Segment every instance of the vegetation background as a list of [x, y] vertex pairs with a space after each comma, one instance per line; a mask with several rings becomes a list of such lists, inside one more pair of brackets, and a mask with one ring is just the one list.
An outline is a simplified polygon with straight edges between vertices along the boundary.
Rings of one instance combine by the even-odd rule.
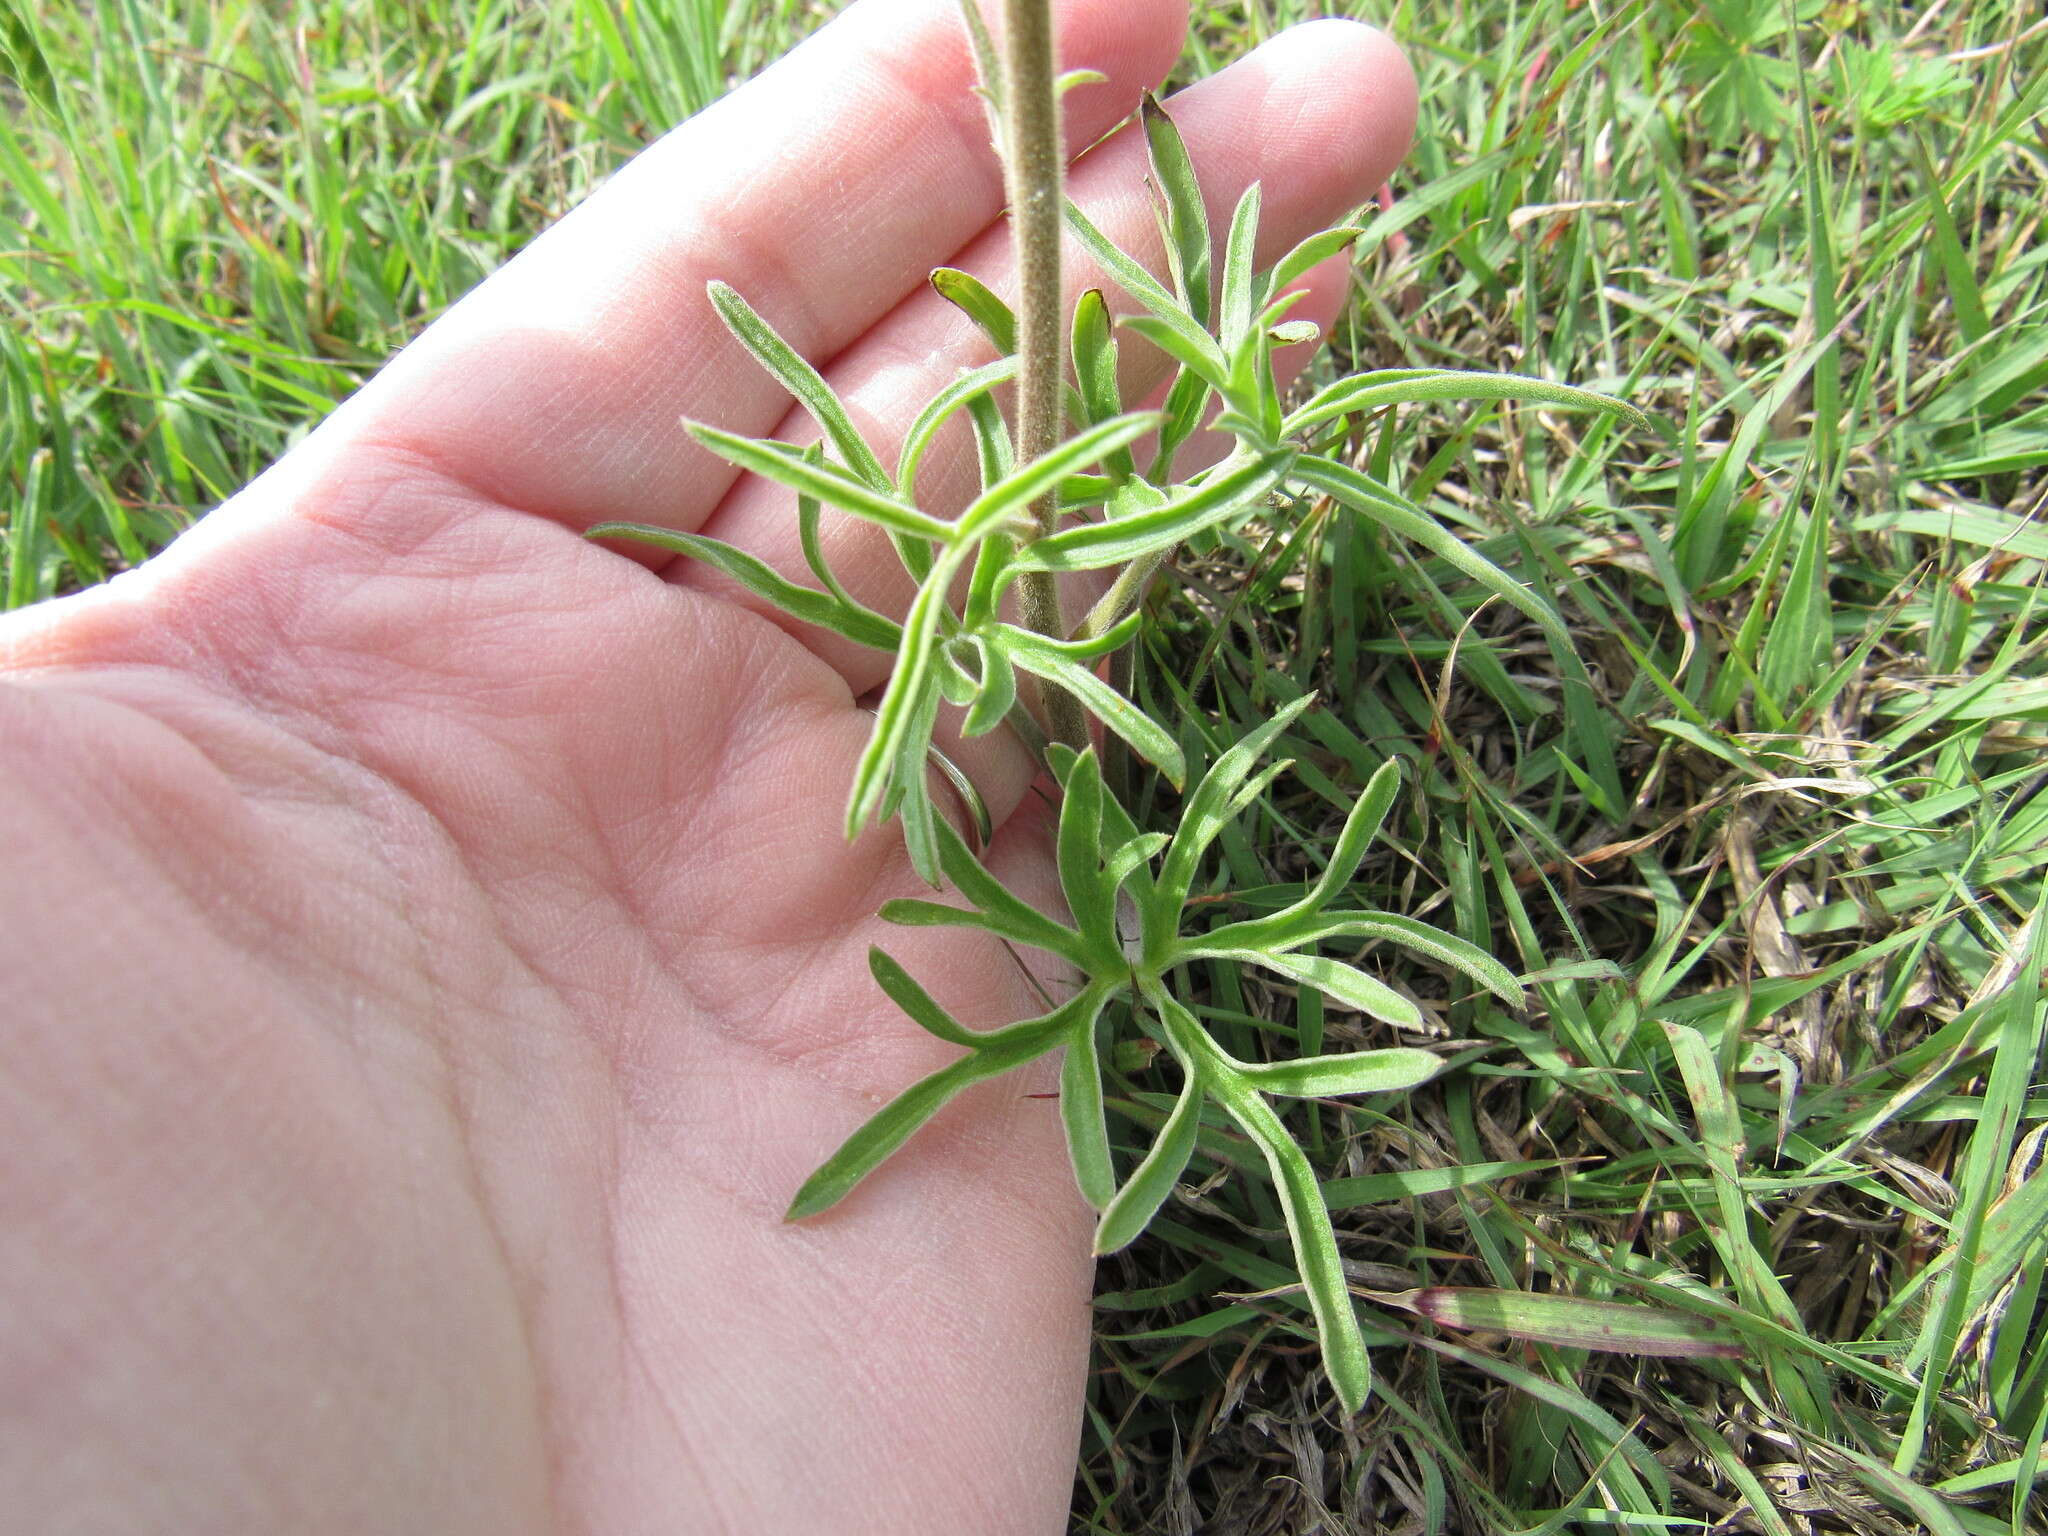
[[[1377, 1354], [1375, 1399], [1354, 1423], [1332, 1413], [1270, 1192], [1232, 1172], [1249, 1149], [1217, 1127], [1151, 1237], [1105, 1266], [1074, 1528], [1102, 1532], [1756, 1531], [2001, 1533], [2048, 1530], [2048, 1373], [2044, 870], [2048, 868], [2048, 522], [2048, 20], [2030, 0], [1351, 0], [1409, 47], [1424, 86], [1421, 139], [1360, 244], [1361, 288], [1327, 366], [1502, 368], [1622, 392], [1659, 419], [1646, 435], [1515, 405], [1376, 420], [1353, 448], [1487, 554], [1555, 598], [1605, 695], [1624, 804], [1562, 748], [1557, 677], [1535, 628], [1439, 565], [1310, 501], [1193, 552], [1173, 571], [1138, 671], [1141, 691], [1188, 716], [1197, 762], [1310, 687], [1327, 697], [1282, 743], [1295, 762], [1224, 841], [1207, 883], [1221, 912], [1279, 902], [1314, 878], [1352, 792], [1390, 754], [1407, 759], [1409, 787], [1361, 881], [1369, 901], [1426, 916], [1534, 973], [1540, 1004], [1516, 1018], [1393, 956], [1349, 955], [1422, 1002], [1452, 1073], [1401, 1101], [1301, 1107]], [[831, 7], [715, 0], [109, 0], [93, 5], [0, 4], [0, 498], [9, 607], [135, 564], [292, 443], [385, 357], [633, 151], [820, 25]], [[1393, 1044], [1386, 1031], [1218, 963], [1186, 992], [1217, 1029], [1335, 1047]], [[1185, 78], [1216, 68], [1310, 8], [1197, 4]], [[1117, 1103], [1134, 1126], [1160, 1115], [1137, 1059]]]

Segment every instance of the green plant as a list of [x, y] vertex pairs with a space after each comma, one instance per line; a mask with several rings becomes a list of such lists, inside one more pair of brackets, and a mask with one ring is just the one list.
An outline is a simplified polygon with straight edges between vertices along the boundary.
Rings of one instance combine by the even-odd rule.
[[[1178, 369], [1159, 412], [1125, 412], [1117, 390], [1117, 340], [1100, 290], [1084, 294], [1067, 328], [1072, 380], [1032, 353], [1047, 294], [1058, 295], [1057, 260], [1024, 263], [1022, 316], [967, 273], [942, 268], [932, 279], [1004, 356], [943, 388], [911, 424], [892, 474], [819, 375], [733, 289], [714, 282], [710, 297], [733, 332], [813, 416], [825, 441], [811, 448], [686, 424], [700, 444], [796, 492], [802, 544], [819, 588], [803, 588], [751, 557], [707, 538], [630, 523], [603, 523], [589, 534], [638, 538], [712, 564], [782, 610], [897, 658], [847, 804], [847, 835], [895, 816], [916, 870], [935, 886], [947, 881], [972, 907], [895, 901], [881, 915], [900, 924], [966, 924], [1057, 955], [1080, 975], [1079, 991], [1043, 1016], [979, 1035], [951, 1018], [885, 953], [870, 957], [876, 980], [918, 1025], [970, 1054], [908, 1089], [852, 1137], [796, 1195], [795, 1219], [830, 1207], [963, 1087], [1065, 1046], [1061, 1101], [1077, 1182], [1099, 1212], [1098, 1253], [1125, 1246], [1149, 1223], [1190, 1158], [1204, 1104], [1215, 1104], [1258, 1145], [1274, 1181], [1337, 1395], [1352, 1412], [1364, 1405], [1371, 1374], [1322, 1197], [1306, 1157], [1266, 1099], [1407, 1090], [1437, 1073], [1439, 1058], [1407, 1047], [1269, 1063], [1238, 1060], [1215, 1042], [1173, 990], [1188, 961], [1223, 959], [1260, 968], [1397, 1028], [1422, 1024], [1416, 1005], [1360, 970], [1313, 951], [1327, 940], [1371, 938], [1412, 949], [1518, 1007], [1523, 987], [1510, 970], [1472, 944], [1397, 913], [1344, 909], [1339, 900], [1398, 791], [1392, 760], [1372, 774], [1319, 881], [1299, 902], [1271, 915], [1186, 934], [1188, 901], [1202, 857], [1227, 824], [1289, 765], [1257, 760], [1311, 701], [1297, 701], [1223, 753], [1186, 798], [1174, 833], [1144, 833], [1107, 786], [1084, 729], [1060, 724], [1084, 711], [1180, 787], [1187, 767], [1175, 734], [1095, 671], [1138, 633], [1147, 585], [1176, 548], [1312, 491], [1429, 550], [1537, 622], [1566, 674], [1573, 731], [1593, 768], [1592, 794], [1616, 803], [1620, 793], [1584, 671], [1552, 605], [1459, 541], [1395, 487], [1330, 452], [1352, 418], [1416, 401], [1517, 400], [1641, 420], [1623, 401], [1538, 379], [1440, 369], [1383, 370], [1336, 381], [1288, 411], [1272, 365], [1275, 346], [1312, 339], [1315, 327], [1288, 320], [1302, 277], [1363, 233], [1350, 225], [1313, 235], [1264, 272], [1254, 266], [1261, 194], [1254, 184], [1238, 203], [1215, 271], [1205, 205], [1172, 118], [1148, 98], [1142, 115], [1169, 253], [1168, 287], [1066, 204], [1066, 224], [1106, 275], [1144, 310], [1121, 325], [1168, 356]], [[941, 706], [960, 707], [969, 737], [1010, 724], [1035, 745], [1063, 787], [1057, 861], [1073, 927], [1041, 914], [995, 882], [936, 808], [927, 781]], [[1120, 1180], [1112, 1160], [1098, 1063], [1113, 1042], [1114, 1002], [1148, 1019], [1183, 1075], [1177, 1104], [1147, 1154]], [[834, 576], [815, 534], [825, 504], [885, 529], [918, 590], [900, 624], [858, 603]], [[983, 490], [954, 521], [919, 509], [917, 470], [939, 427], [963, 411], [975, 429]], [[1011, 378], [1050, 380], [1074, 435], [1054, 442], [1036, 429], [1011, 440], [993, 389]], [[1032, 87], [1013, 68], [992, 94], [1011, 153], [1012, 199], [1034, 199], [1015, 152], [1033, 127], [1016, 105]], [[1115, 569], [1110, 590], [1078, 624], [1066, 624], [1053, 582], [1065, 572]], [[1235, 439], [1222, 461], [1177, 480], [1176, 459], [1202, 426]], [[1046, 687], [1049, 733], [1024, 706], [1019, 674]], [[1025, 626], [1001, 617], [1011, 587], [1024, 592]], [[1054, 96], [1048, 61], [1035, 89]]]

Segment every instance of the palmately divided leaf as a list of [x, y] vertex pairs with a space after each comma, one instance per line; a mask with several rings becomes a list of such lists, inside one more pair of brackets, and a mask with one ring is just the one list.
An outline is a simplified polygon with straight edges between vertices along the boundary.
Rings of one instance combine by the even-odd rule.
[[815, 367], [799, 355], [731, 286], [715, 280], [707, 284], [707, 293], [725, 324], [771, 375], [782, 383], [818, 424], [849, 470], [875, 490], [887, 492], [893, 488], [877, 457], [853, 424], [845, 408]]

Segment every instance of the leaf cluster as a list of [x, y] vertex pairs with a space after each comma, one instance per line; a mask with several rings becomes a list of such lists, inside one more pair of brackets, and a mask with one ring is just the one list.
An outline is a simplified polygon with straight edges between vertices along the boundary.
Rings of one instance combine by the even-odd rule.
[[[1326, 941], [1372, 939], [1403, 947], [1464, 975], [1514, 1008], [1523, 1004], [1523, 987], [1506, 966], [1462, 939], [1400, 914], [1337, 906], [1398, 793], [1399, 765], [1384, 763], [1356, 801], [1320, 880], [1281, 912], [1187, 933], [1190, 891], [1203, 858], [1228, 821], [1261, 795], [1288, 762], [1259, 765], [1263, 752], [1313, 701], [1303, 697], [1221, 754], [1191, 793], [1175, 833], [1143, 833], [1104, 786], [1095, 753], [1050, 748], [1063, 793], [1057, 833], [1058, 874], [1072, 922], [1062, 924], [1023, 901], [990, 876], [947, 823], [937, 827], [943, 871], [968, 907], [905, 899], [884, 906], [884, 919], [908, 926], [964, 926], [1059, 956], [1080, 978], [1072, 996], [1042, 1016], [980, 1034], [954, 1020], [884, 951], [869, 953], [875, 980], [915, 1023], [968, 1054], [910, 1087], [857, 1131], [802, 1187], [789, 1210], [793, 1219], [818, 1213], [840, 1200], [960, 1090], [1063, 1047], [1060, 1106], [1077, 1184], [1099, 1215], [1095, 1252], [1119, 1251], [1142, 1232], [1170, 1194], [1194, 1150], [1206, 1108], [1234, 1121], [1260, 1150], [1278, 1192], [1304, 1286], [1321, 1335], [1329, 1377], [1348, 1409], [1363, 1405], [1371, 1373], [1314, 1169], [1267, 1100], [1273, 1097], [1323, 1097], [1405, 1091], [1435, 1077], [1443, 1063], [1427, 1050], [1395, 1048], [1266, 1062], [1241, 1061], [1222, 1048], [1174, 993], [1175, 973], [1190, 963], [1223, 957], [1256, 967], [1387, 1023], [1414, 1029], [1424, 1022], [1416, 1005], [1365, 971], [1315, 951]], [[1141, 1016], [1182, 1074], [1178, 1099], [1148, 1151], [1123, 1175], [1115, 1167], [1102, 1083], [1103, 1061], [1114, 1058], [1114, 1019]]]
[[[1517, 1005], [1523, 992], [1513, 974], [1471, 944], [1399, 914], [1343, 908], [1344, 889], [1397, 792], [1398, 769], [1385, 763], [1356, 802], [1323, 879], [1287, 910], [1190, 936], [1181, 931], [1199, 863], [1226, 823], [1260, 795], [1286, 765], [1255, 766], [1306, 699], [1277, 714], [1221, 756], [1186, 798], [1174, 833], [1143, 833], [1106, 785], [1095, 754], [1048, 744], [1020, 702], [1019, 672], [1065, 692], [1180, 789], [1187, 769], [1176, 733], [1099, 676], [1098, 665], [1136, 636], [1151, 578], [1186, 541], [1251, 517], [1278, 497], [1323, 496], [1442, 558], [1539, 623], [1568, 678], [1567, 711], [1598, 800], [1622, 803], [1607, 735], [1571, 640], [1550, 602], [1469, 548], [1400, 491], [1330, 451], [1354, 417], [1424, 400], [1516, 401], [1641, 420], [1623, 401], [1539, 379], [1441, 369], [1382, 370], [1334, 382], [1289, 411], [1274, 370], [1275, 349], [1315, 338], [1314, 326], [1287, 319], [1311, 270], [1354, 244], [1363, 230], [1344, 225], [1305, 239], [1265, 270], [1256, 265], [1261, 199], [1256, 183], [1238, 200], [1216, 262], [1204, 199], [1172, 119], [1150, 98], [1141, 112], [1170, 275], [1162, 282], [1068, 203], [1066, 225], [1106, 277], [1139, 306], [1119, 327], [1165, 354], [1174, 372], [1159, 412], [1125, 411], [1118, 386], [1118, 333], [1100, 289], [1084, 292], [1071, 319], [1070, 438], [1029, 463], [1015, 464], [997, 388], [1016, 376], [1017, 319], [1004, 301], [968, 272], [940, 268], [932, 284], [979, 327], [1000, 356], [944, 386], [912, 422], [891, 470], [820, 374], [729, 286], [711, 284], [711, 299], [734, 334], [812, 416], [823, 440], [808, 447], [685, 423], [704, 447], [795, 492], [802, 548], [818, 587], [801, 586], [746, 553], [696, 534], [614, 522], [589, 531], [644, 539], [712, 565], [785, 613], [896, 657], [847, 805], [847, 835], [895, 816], [914, 867], [934, 887], [948, 882], [969, 907], [899, 900], [882, 912], [895, 923], [965, 925], [1057, 955], [1082, 978], [1075, 995], [1045, 1015], [984, 1034], [960, 1026], [885, 953], [870, 956], [875, 979], [915, 1022], [968, 1054], [909, 1089], [859, 1131], [804, 1185], [789, 1214], [804, 1217], [836, 1202], [959, 1091], [1064, 1046], [1061, 1103], [1078, 1184], [1101, 1213], [1096, 1249], [1114, 1252], [1142, 1232], [1187, 1164], [1205, 1111], [1233, 1119], [1262, 1151], [1281, 1202], [1334, 1387], [1350, 1409], [1363, 1403], [1371, 1374], [1311, 1165], [1267, 1100], [1272, 1096], [1323, 1096], [1408, 1089], [1438, 1071], [1437, 1057], [1407, 1048], [1261, 1064], [1231, 1057], [1175, 995], [1173, 976], [1191, 960], [1248, 964], [1400, 1028], [1422, 1024], [1414, 1004], [1366, 973], [1315, 951], [1329, 939], [1380, 940], [1418, 952]], [[1010, 724], [1038, 747], [1063, 789], [1057, 856], [1071, 927], [1037, 911], [998, 884], [933, 804], [928, 771], [940, 709], [955, 706], [968, 737]], [[1143, 1013], [1182, 1073], [1180, 1097], [1148, 1153], [1121, 1179], [1111, 1156], [1100, 1075], [1111, 1014]], [[884, 529], [917, 589], [900, 623], [860, 603], [825, 561], [818, 523], [825, 505]], [[1004, 594], [1022, 576], [1116, 569], [1108, 594], [1067, 634], [1040, 634], [1004, 619]], [[964, 413], [977, 443], [981, 490], [955, 519], [921, 508], [917, 475], [941, 427]], [[1203, 427], [1234, 440], [1221, 462], [1177, 476], [1180, 452]], [[1043, 529], [1030, 509], [1055, 492], [1062, 516]]]

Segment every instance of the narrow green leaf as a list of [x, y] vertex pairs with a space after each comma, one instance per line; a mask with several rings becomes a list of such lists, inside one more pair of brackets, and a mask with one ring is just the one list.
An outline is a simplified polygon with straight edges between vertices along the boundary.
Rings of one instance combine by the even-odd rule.
[[1099, 720], [1160, 771], [1176, 788], [1185, 780], [1185, 759], [1175, 738], [1136, 705], [1108, 685], [1087, 666], [1073, 660], [1040, 637], [1018, 630], [1010, 642], [1009, 655], [1014, 664], [1069, 691]]
[[978, 1050], [982, 1038], [949, 1016], [896, 960], [877, 946], [871, 946], [868, 953], [871, 974], [886, 994], [918, 1025], [941, 1040]]
[[1253, 508], [1280, 482], [1294, 458], [1292, 449], [1282, 449], [1220, 468], [1197, 487], [1182, 491], [1154, 509], [1065, 529], [1030, 543], [1017, 553], [1011, 570], [1071, 571], [1121, 565], [1149, 553], [1175, 546], [1198, 532], [1224, 522]]
[[[850, 608], [862, 607], [838, 581], [824, 553], [820, 536], [822, 503], [816, 498], [799, 494], [797, 501], [797, 518], [800, 546], [808, 566], [826, 590]], [[823, 462], [822, 445], [812, 444], [806, 454], [815, 463]]]
[[966, 543], [977, 539], [1003, 522], [1024, 516], [1033, 502], [1058, 487], [1063, 480], [1157, 427], [1162, 419], [1157, 412], [1132, 412], [1103, 422], [1071, 437], [1053, 449], [1014, 471], [974, 500], [948, 532], [949, 537]]
[[[1300, 1278], [1317, 1325], [1327, 1374], [1345, 1411], [1355, 1414], [1362, 1409], [1371, 1387], [1371, 1369], [1328, 1214], [1318, 1183], [1304, 1155], [1267, 1103], [1248, 1087], [1225, 1077], [1215, 1088], [1217, 1099], [1261, 1149], [1278, 1194]], [[1187, 1027], [1200, 1028], [1191, 1017], [1179, 1009]]]
[[[1111, 420], [1123, 411], [1117, 374], [1118, 354], [1101, 290], [1090, 288], [1082, 294], [1075, 307], [1072, 330], [1072, 353], [1079, 394], [1085, 413], [1084, 426]], [[1128, 446], [1117, 448], [1105, 457], [1113, 479], [1126, 480], [1136, 474]]]
[[869, 609], [793, 583], [756, 558], [733, 547], [703, 536], [634, 523], [603, 523], [586, 530], [587, 538], [620, 537], [651, 543], [698, 560], [726, 574], [759, 597], [801, 621], [830, 630], [863, 645], [889, 652], [896, 651], [902, 633], [897, 625]]
[[1309, 912], [1319, 911], [1345, 891], [1369, 847], [1378, 834], [1400, 790], [1401, 772], [1398, 759], [1389, 758], [1373, 775], [1351, 809], [1322, 875], [1297, 908]]
[[1284, 950], [1300, 948], [1337, 938], [1367, 939], [1395, 944], [1469, 977], [1517, 1010], [1527, 1004], [1525, 989], [1512, 971], [1490, 954], [1463, 939], [1406, 915], [1382, 912], [1341, 910], [1316, 913], [1286, 913], [1226, 925], [1185, 943], [1182, 952], [1189, 959], [1238, 950]]
[[1227, 385], [1229, 374], [1225, 361], [1205, 334], [1200, 341], [1190, 335], [1186, 327], [1173, 324], [1148, 314], [1122, 316], [1118, 322], [1120, 326], [1137, 334], [1161, 350], [1199, 382], [1220, 390]]
[[941, 840], [944, 871], [961, 895], [987, 916], [1003, 923], [1009, 936], [1027, 944], [1083, 962], [1080, 935], [1048, 917], [1008, 890], [981, 865], [950, 826], [941, 824]]
[[1186, 1167], [1196, 1144], [1204, 1086], [1199, 1076], [1188, 1077], [1176, 1105], [1149, 1151], [1128, 1179], [1103, 1208], [1094, 1239], [1094, 1252], [1099, 1256], [1121, 1251], [1139, 1236], [1150, 1223]]
[[1428, 1051], [1398, 1047], [1370, 1051], [1314, 1056], [1273, 1063], [1238, 1063], [1238, 1077], [1264, 1093], [1293, 1097], [1321, 1097], [1406, 1091], [1431, 1080], [1442, 1070], [1443, 1061]]
[[853, 424], [842, 403], [814, 366], [800, 356], [730, 285], [714, 280], [707, 284], [708, 296], [729, 329], [765, 368], [803, 405], [825, 434], [849, 470], [874, 490], [887, 493], [893, 486], [875, 454]]
[[1335, 382], [1321, 390], [1284, 420], [1283, 433], [1290, 437], [1341, 416], [1372, 411], [1398, 404], [1428, 401], [1525, 401], [1548, 407], [1592, 411], [1615, 417], [1637, 426], [1648, 426], [1648, 418], [1637, 408], [1612, 396], [1517, 375], [1451, 370], [1397, 370], [1410, 376], [1391, 379], [1382, 374], [1368, 374]]
[[1715, 1321], [1667, 1308], [1559, 1294], [1534, 1293], [1488, 1288], [1435, 1286], [1375, 1298], [1446, 1327], [1495, 1333], [1564, 1347], [1640, 1355], [1689, 1358], [1742, 1356], [1744, 1346], [1734, 1334]]
[[957, 411], [998, 384], [1013, 378], [1019, 365], [1015, 357], [1007, 357], [962, 374], [937, 393], [913, 421], [906, 434], [899, 458], [897, 481], [901, 498], [915, 504], [915, 477], [923, 457], [942, 426]]
[[1006, 720], [1017, 698], [1014, 668], [1000, 647], [978, 636], [976, 642], [982, 653], [981, 688], [962, 722], [962, 735], [969, 738], [982, 736], [997, 728]]
[[1001, 1074], [1029, 1059], [1029, 1055], [982, 1049], [930, 1075], [910, 1087], [853, 1133], [796, 1193], [784, 1219], [791, 1221], [803, 1220], [832, 1207], [929, 1120], [953, 1097], [972, 1084]]
[[1141, 119], [1147, 140], [1154, 185], [1164, 205], [1168, 253], [1178, 297], [1188, 314], [1205, 328], [1210, 323], [1210, 236], [1205, 201], [1178, 128], [1156, 97], [1147, 91], [1141, 105]]
[[1103, 1211], [1116, 1194], [1115, 1177], [1104, 1110], [1100, 1070], [1095, 1041], [1095, 1019], [1093, 1015], [1084, 1023], [1077, 1025], [1067, 1042], [1061, 1077], [1060, 1104], [1067, 1144], [1078, 1187], [1092, 1209]]
[[929, 280], [935, 291], [962, 311], [983, 333], [1000, 357], [1008, 358], [1017, 352], [1015, 315], [1008, 305], [976, 278], [965, 271], [941, 266], [932, 272]]
[[1277, 712], [1217, 758], [1186, 802], [1157, 883], [1162, 904], [1176, 914], [1184, 906], [1201, 856], [1220, 832], [1232, 800], [1267, 746], [1313, 703], [1314, 695], [1305, 695]]
[[1365, 230], [1359, 226], [1339, 226], [1308, 237], [1291, 249], [1269, 272], [1262, 298], [1284, 293], [1311, 270], [1357, 241]]
[[1093, 748], [1081, 754], [1064, 777], [1062, 802], [1057, 826], [1056, 851], [1060, 882], [1076, 927], [1084, 937], [1106, 953], [1108, 966], [1114, 967], [1121, 952], [1115, 938], [1114, 894], [1102, 870], [1101, 848], [1102, 804], [1105, 790]]
[[[928, 885], [936, 888], [941, 884], [937, 828], [940, 822], [930, 794], [927, 768], [939, 756], [930, 746], [940, 698], [936, 689], [925, 689], [919, 697], [910, 727], [898, 738], [896, 755], [889, 778], [889, 795], [902, 831], [906, 853], [915, 873]], [[947, 669], [942, 661], [934, 667], [941, 677]]]
[[1068, 226], [1113, 282], [1150, 312], [1173, 329], [1195, 350], [1212, 356], [1215, 372], [1222, 373], [1223, 357], [1204, 325], [1196, 321], [1171, 292], [1159, 283], [1143, 266], [1112, 243], [1070, 199], [1065, 210]]
[[1105, 862], [1106, 871], [1114, 886], [1120, 886], [1129, 875], [1145, 866], [1167, 846], [1169, 839], [1165, 833], [1145, 833], [1121, 844]]
[[686, 419], [683, 424], [687, 432], [705, 447], [738, 466], [771, 479], [896, 532], [944, 542], [952, 537], [952, 526], [870, 486], [834, 465], [810, 463], [799, 448], [780, 441], [749, 439]]
[[1417, 1029], [1424, 1023], [1420, 1008], [1381, 982], [1350, 966], [1328, 957], [1259, 951], [1230, 953], [1229, 957], [1270, 970], [1303, 984], [1313, 986], [1335, 1000], [1397, 1027]]
[[1261, 185], [1255, 180], [1245, 189], [1235, 209], [1227, 239], [1221, 285], [1219, 327], [1224, 353], [1233, 354], [1249, 333], [1256, 300], [1255, 250], [1261, 206]]

